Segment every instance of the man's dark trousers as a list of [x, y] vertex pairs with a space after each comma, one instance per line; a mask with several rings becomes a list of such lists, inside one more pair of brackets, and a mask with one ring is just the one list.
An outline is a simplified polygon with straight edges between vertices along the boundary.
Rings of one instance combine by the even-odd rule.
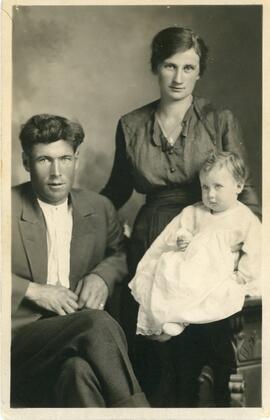
[[83, 310], [70, 315], [60, 316], [54, 316], [37, 320], [20, 329], [13, 339], [11, 357], [12, 361], [11, 382], [13, 400], [10, 405], [18, 406], [22, 403], [28, 407], [130, 407], [149, 406], [135, 376], [127, 355], [126, 339], [122, 330], [116, 321], [105, 311], [93, 310]]

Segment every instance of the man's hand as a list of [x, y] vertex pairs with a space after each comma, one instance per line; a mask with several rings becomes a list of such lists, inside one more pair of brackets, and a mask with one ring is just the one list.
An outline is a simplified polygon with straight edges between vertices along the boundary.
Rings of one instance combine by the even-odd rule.
[[38, 284], [39, 283], [30, 282], [29, 286], [26, 292], [25, 297], [32, 301], [42, 308], [56, 313], [59, 315], [64, 315], [73, 313], [78, 310], [78, 303], [77, 305], [78, 296], [70, 290], [65, 287], [56, 285]]
[[89, 274], [80, 280], [75, 291], [79, 298], [78, 301], [78, 308], [81, 309], [85, 308], [90, 309], [104, 309], [109, 293], [108, 288], [105, 282], [99, 275], [95, 274]]

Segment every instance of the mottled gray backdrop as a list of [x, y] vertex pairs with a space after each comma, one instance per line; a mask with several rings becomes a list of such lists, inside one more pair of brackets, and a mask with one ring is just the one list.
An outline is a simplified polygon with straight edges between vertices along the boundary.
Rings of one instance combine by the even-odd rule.
[[[203, 37], [210, 48], [211, 57], [207, 72], [199, 82], [195, 93], [212, 99], [215, 103], [226, 105], [238, 116], [243, 129], [257, 186], [260, 192], [261, 186], [261, 51], [262, 44], [261, 25], [262, 6], [51, 6], [24, 6], [13, 9], [13, 123], [12, 184], [23, 182], [29, 178], [20, 163], [20, 148], [18, 137], [19, 126], [34, 114], [46, 112], [70, 117], [80, 121], [86, 131], [86, 139], [82, 149], [77, 184], [98, 191], [106, 182], [112, 166], [114, 150], [114, 135], [118, 119], [123, 114], [158, 97], [157, 81], [150, 71], [149, 57], [151, 40], [155, 33], [168, 26], [178, 25], [191, 27]], [[122, 211], [122, 217], [131, 221], [142, 198], [135, 194]]]

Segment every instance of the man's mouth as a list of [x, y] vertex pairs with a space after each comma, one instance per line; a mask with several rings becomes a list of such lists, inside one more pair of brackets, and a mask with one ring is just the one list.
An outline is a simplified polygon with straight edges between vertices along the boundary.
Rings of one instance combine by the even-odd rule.
[[56, 182], [52, 183], [48, 183], [48, 186], [51, 188], [59, 188], [65, 185], [64, 183], [59, 182]]

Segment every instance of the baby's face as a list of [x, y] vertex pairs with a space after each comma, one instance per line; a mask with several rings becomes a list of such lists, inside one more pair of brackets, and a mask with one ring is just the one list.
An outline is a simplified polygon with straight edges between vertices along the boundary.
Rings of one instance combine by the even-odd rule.
[[214, 212], [221, 212], [226, 210], [236, 205], [238, 194], [243, 190], [243, 185], [236, 182], [236, 181], [227, 169], [226, 167], [219, 168], [215, 167], [208, 172], [202, 172], [200, 176], [201, 187], [202, 191], [202, 200], [205, 205]]

